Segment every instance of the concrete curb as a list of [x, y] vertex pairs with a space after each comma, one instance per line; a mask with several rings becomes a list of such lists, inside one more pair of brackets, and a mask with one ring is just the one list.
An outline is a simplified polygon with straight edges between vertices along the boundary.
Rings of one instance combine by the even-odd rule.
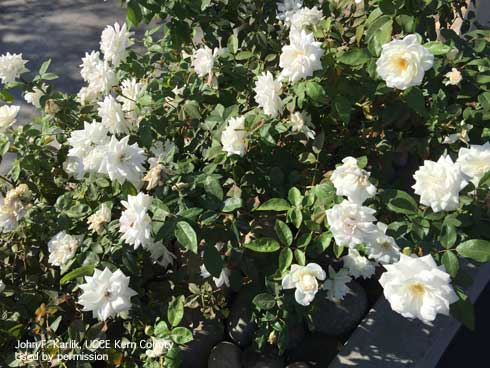
[[[409, 320], [392, 311], [389, 304], [385, 298], [381, 297], [367, 315], [330, 365], [329, 368], [340, 368], [354, 366], [365, 368], [391, 368], [406, 367], [429, 368], [435, 367], [461, 325], [458, 321], [450, 317], [439, 315], [432, 325], [427, 325], [417, 320]], [[476, 300], [490, 280], [490, 264], [484, 264], [478, 265], [469, 263], [463, 268], [474, 280], [473, 284], [468, 288], [467, 292], [472, 302]]]

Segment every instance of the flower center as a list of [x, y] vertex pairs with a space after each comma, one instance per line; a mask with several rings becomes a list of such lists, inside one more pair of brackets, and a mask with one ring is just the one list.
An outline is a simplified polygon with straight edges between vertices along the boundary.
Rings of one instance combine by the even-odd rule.
[[112, 293], [108, 290], [107, 289], [104, 293], [104, 297], [106, 298], [110, 298], [112, 295]]
[[397, 67], [400, 71], [403, 71], [408, 68], [408, 63], [405, 58], [401, 57], [398, 57], [395, 62], [395, 63]]
[[303, 290], [306, 291], [311, 291], [316, 289], [317, 285], [316, 280], [314, 276], [310, 274], [303, 274], [301, 278], [301, 285]]
[[409, 289], [413, 297], [414, 296], [416, 298], [420, 298], [424, 295], [426, 290], [424, 285], [418, 282], [417, 282], [410, 285], [409, 284]]

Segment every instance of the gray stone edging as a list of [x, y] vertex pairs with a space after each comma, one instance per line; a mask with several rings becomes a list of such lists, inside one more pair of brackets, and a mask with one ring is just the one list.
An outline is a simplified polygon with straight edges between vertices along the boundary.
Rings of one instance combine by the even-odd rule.
[[[432, 325], [427, 325], [418, 320], [409, 320], [394, 312], [385, 298], [381, 297], [363, 320], [328, 368], [360, 367], [365, 368], [392, 368], [405, 367], [432, 368], [436, 366], [439, 360], [461, 325], [458, 321], [450, 317], [439, 315]], [[463, 268], [473, 277], [474, 281], [467, 291], [472, 303], [476, 300], [483, 290], [490, 279], [490, 264], [477, 265], [469, 263]]]

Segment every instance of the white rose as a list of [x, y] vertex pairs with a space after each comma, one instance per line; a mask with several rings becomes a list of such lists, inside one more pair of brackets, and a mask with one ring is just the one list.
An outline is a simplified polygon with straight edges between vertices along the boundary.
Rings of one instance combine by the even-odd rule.
[[357, 278], [361, 277], [365, 279], [370, 278], [374, 273], [376, 268], [374, 263], [369, 261], [366, 257], [362, 256], [356, 249], [350, 248], [348, 255], [342, 257], [343, 263], [344, 261], [344, 266], [352, 277]]
[[27, 92], [24, 94], [24, 98], [26, 102], [36, 107], [36, 108], [40, 108], [40, 100], [43, 95], [44, 97], [44, 92], [47, 88], [48, 87], [44, 82], [39, 89], [39, 87], [33, 87], [33, 89], [31, 92]]
[[115, 66], [119, 65], [121, 61], [124, 61], [129, 53], [127, 49], [134, 43], [131, 37], [134, 33], [128, 31], [125, 23], [122, 27], [116, 22], [113, 26], [107, 26], [101, 34], [100, 48], [104, 55], [104, 60], [111, 62]]
[[352, 157], [347, 157], [342, 160], [343, 165], [336, 168], [331, 176], [331, 180], [336, 189], [336, 194], [339, 196], [345, 196], [352, 202], [362, 204], [367, 199], [375, 195], [376, 193], [376, 188], [369, 180], [370, 173], [358, 167], [357, 160]]
[[152, 197], [146, 194], [140, 192], [137, 196], [128, 195], [128, 201], [121, 201], [121, 203], [125, 209], [122, 213], [119, 220], [120, 226], [119, 231], [122, 235], [121, 238], [127, 243], [134, 246], [135, 250], [141, 245], [145, 248], [153, 245], [153, 241], [151, 237], [151, 219], [147, 213], [152, 201]]
[[290, 24], [292, 32], [299, 32], [308, 26], [313, 26], [319, 23], [324, 17], [322, 12], [316, 6], [312, 8], [304, 7], [295, 12], [290, 19]]
[[375, 210], [361, 205], [344, 200], [342, 203], [334, 205], [331, 209], [326, 210], [326, 217], [332, 233], [337, 244], [341, 246], [347, 246], [352, 248], [359, 244], [367, 243], [377, 229], [373, 222], [377, 220], [374, 215]]
[[108, 143], [93, 150], [95, 156], [93, 161], [100, 162], [98, 173], [108, 175], [112, 182], [115, 180], [122, 184], [126, 181], [130, 182], [138, 189], [141, 185], [144, 172], [145, 154], [143, 149], [139, 147], [137, 143], [129, 145], [129, 135], [119, 140], [113, 136]]
[[79, 299], [79, 303], [83, 306], [83, 311], [92, 311], [93, 317], [103, 321], [119, 313], [130, 309], [131, 305], [130, 298], [138, 294], [133, 289], [129, 288], [129, 282], [130, 278], [124, 275], [120, 269], [116, 270], [113, 274], [107, 267], [102, 271], [95, 269], [93, 276], [85, 276], [86, 283], [79, 286], [83, 292]]
[[295, 132], [302, 133], [309, 139], [315, 139], [316, 133], [312, 128], [313, 126], [311, 120], [311, 115], [306, 112], [300, 112], [298, 111], [291, 114], [289, 122], [291, 127], [291, 131]]
[[281, 76], [287, 79], [291, 82], [295, 82], [308, 77], [312, 76], [314, 71], [322, 69], [321, 58], [324, 52], [321, 47], [321, 42], [316, 42], [312, 33], [306, 33], [304, 30], [300, 32], [291, 32], [289, 45], [283, 46], [279, 64], [282, 69]]
[[467, 185], [467, 182], [459, 164], [453, 162], [449, 156], [441, 156], [437, 162], [425, 160], [423, 165], [414, 174], [415, 183], [412, 187], [416, 194], [420, 195], [420, 203], [431, 207], [434, 212], [456, 210], [459, 206], [459, 191]]
[[326, 276], [325, 272], [317, 263], [310, 263], [305, 266], [301, 266], [296, 264], [293, 264], [289, 273], [282, 279], [282, 289], [295, 289], [295, 298], [297, 303], [304, 306], [309, 305], [313, 300], [318, 290], [318, 280], [323, 281]]
[[444, 85], [457, 85], [462, 81], [462, 77], [461, 73], [458, 69], [454, 68], [451, 68], [453, 69], [449, 72], [445, 74], [446, 80], [444, 81]]
[[384, 266], [387, 271], [383, 273], [379, 281], [383, 288], [385, 297], [389, 302], [393, 310], [408, 318], [418, 318], [424, 322], [433, 321], [438, 313], [446, 315], [449, 315], [449, 308], [450, 304], [458, 300], [457, 296], [450, 283], [450, 277], [445, 271], [444, 266], [437, 266], [431, 255], [418, 258], [414, 258], [400, 253], [400, 261], [394, 264]]
[[13, 82], [23, 73], [27, 72], [29, 70], [24, 66], [28, 61], [22, 59], [22, 54], [11, 54], [8, 52], [5, 54], [0, 56], [0, 79], [3, 84], [8, 84]]
[[16, 122], [16, 118], [20, 109], [20, 106], [16, 106], [12, 105], [12, 106], [5, 105], [0, 107], [0, 132], [4, 132], [5, 130]]
[[[231, 273], [231, 271], [228, 267], [224, 266], [218, 278], [214, 277], [213, 278], [215, 285], [219, 288], [225, 285], [229, 288], [230, 284], [229, 277]], [[200, 271], [201, 277], [205, 279], [211, 277], [211, 275], [207, 269], [206, 268], [204, 264], [200, 266]]]
[[387, 225], [381, 222], [377, 222], [377, 231], [373, 233], [372, 237], [366, 244], [368, 253], [370, 258], [382, 264], [390, 264], [398, 261], [400, 256], [400, 249], [397, 244], [393, 237], [386, 235]]
[[54, 236], [48, 243], [49, 256], [48, 261], [51, 264], [57, 266], [61, 266], [65, 265], [68, 261], [74, 257], [75, 253], [79, 246], [82, 240], [82, 236], [73, 236], [69, 234], [68, 235], [65, 231], [61, 231]]
[[228, 156], [235, 154], [242, 156], [246, 153], [246, 133], [244, 123], [245, 125], [245, 118], [246, 117], [242, 116], [234, 118], [230, 118], [228, 122], [228, 126], [223, 130], [221, 137], [221, 142], [224, 151], [228, 153]]
[[336, 273], [332, 266], [329, 266], [328, 278], [323, 285], [323, 289], [327, 291], [327, 298], [332, 301], [337, 302], [343, 299], [350, 289], [347, 285], [351, 280], [351, 276], [349, 276], [347, 269], [343, 268]]
[[263, 110], [265, 114], [274, 117], [278, 116], [282, 112], [283, 108], [283, 104], [280, 96], [282, 92], [282, 85], [278, 80], [274, 80], [273, 75], [269, 72], [264, 72], [259, 76], [257, 81], [256, 81], [254, 90], [256, 95], [255, 96], [255, 100], [258, 104]]
[[111, 218], [111, 210], [104, 202], [99, 209], [86, 220], [89, 225], [88, 229], [96, 233], [100, 234], [103, 230], [105, 225], [110, 222]]
[[401, 40], [394, 40], [382, 46], [382, 50], [381, 55], [377, 61], [377, 72], [386, 83], [388, 87], [404, 90], [412, 86], [416, 86], [421, 84], [426, 71], [432, 68], [434, 60], [433, 54], [418, 42], [416, 35], [409, 35]]
[[456, 163], [459, 164], [464, 174], [471, 178], [471, 181], [476, 188], [482, 178], [490, 169], [490, 142], [486, 142], [484, 145], [471, 145], [470, 148], [460, 148]]
[[77, 180], [81, 180], [83, 178], [84, 174], [84, 167], [83, 162], [79, 157], [71, 156], [67, 156], [67, 157], [63, 164], [63, 168], [66, 173], [71, 177], [72, 177]]
[[201, 77], [211, 74], [213, 69], [216, 58], [221, 50], [216, 47], [213, 52], [207, 45], [201, 48], [193, 51], [191, 59], [193, 68], [194, 66], [194, 71]]
[[114, 134], [126, 134], [132, 131], [136, 130], [137, 126], [127, 119], [126, 118], [121, 105], [113, 96], [109, 95], [104, 98], [104, 100], [98, 103], [99, 107], [98, 110], [98, 114], [101, 118], [102, 125], [106, 127], [108, 131]]

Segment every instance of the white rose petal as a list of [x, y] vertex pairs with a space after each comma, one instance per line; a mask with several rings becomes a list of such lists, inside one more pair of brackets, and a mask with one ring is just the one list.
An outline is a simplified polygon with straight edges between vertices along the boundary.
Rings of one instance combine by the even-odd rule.
[[269, 72], [263, 72], [258, 78], [256, 82], [254, 90], [256, 94], [254, 99], [263, 110], [265, 114], [274, 117], [278, 116], [282, 112], [283, 108], [283, 104], [280, 96], [282, 92], [282, 85], [278, 80], [274, 80], [273, 75]]
[[377, 72], [381, 78], [385, 81], [388, 87], [404, 90], [412, 86], [416, 86], [422, 83], [425, 72], [433, 67], [434, 55], [427, 49], [419, 43], [416, 35], [409, 35], [401, 40], [394, 40], [382, 46], [382, 50], [381, 55], [377, 61]]
[[16, 118], [20, 110], [20, 106], [16, 106], [12, 105], [12, 106], [5, 105], [0, 107], [0, 132], [3, 132], [12, 125], [16, 123]]
[[387, 271], [383, 273], [379, 281], [383, 288], [385, 297], [389, 302], [393, 310], [408, 318], [417, 318], [425, 322], [429, 322], [434, 320], [437, 314], [449, 315], [449, 308], [450, 304], [456, 302], [458, 298], [450, 283], [450, 276], [445, 272], [445, 268], [437, 265], [431, 255], [418, 258], [400, 254], [400, 261], [391, 265], [384, 265]]
[[352, 248], [359, 244], [367, 243], [377, 229], [373, 222], [377, 220], [374, 215], [375, 210], [361, 205], [344, 200], [342, 203], [334, 205], [331, 209], [326, 210], [327, 221], [337, 244], [341, 246], [347, 246]]
[[124, 137], [120, 140], [112, 136], [110, 141], [105, 146], [99, 146], [95, 153], [101, 163], [98, 172], [109, 176], [112, 181], [117, 180], [121, 185], [126, 181], [132, 183], [137, 189], [141, 186], [144, 173], [144, 169], [143, 165], [145, 160], [144, 150], [139, 147], [137, 143], [130, 145], [128, 144], [129, 136]]
[[128, 49], [134, 43], [131, 37], [134, 33], [128, 31], [125, 23], [122, 27], [116, 22], [113, 26], [107, 26], [104, 30], [101, 35], [100, 48], [104, 55], [104, 60], [111, 62], [113, 66], [118, 66], [121, 62], [125, 60], [128, 54]]
[[321, 58], [324, 52], [321, 47], [321, 42], [316, 42], [312, 33], [306, 33], [304, 30], [300, 32], [291, 32], [289, 45], [283, 46], [279, 64], [282, 69], [281, 76], [291, 82], [295, 82], [308, 77], [312, 76], [314, 71], [322, 69]]
[[146, 194], [140, 192], [137, 196], [128, 195], [128, 200], [121, 202], [125, 209], [122, 213], [119, 221], [120, 225], [119, 232], [123, 234], [121, 237], [125, 242], [131, 245], [136, 249], [141, 245], [146, 248], [148, 246], [153, 246], [153, 241], [151, 237], [151, 219], [148, 214], [148, 210], [153, 198]]
[[323, 281], [326, 276], [325, 272], [317, 263], [310, 263], [305, 266], [301, 266], [296, 264], [293, 264], [289, 273], [282, 279], [282, 289], [295, 289], [295, 299], [298, 304], [305, 306], [309, 305], [313, 300], [318, 290], [318, 280]]
[[95, 269], [93, 276], [89, 276], [85, 277], [86, 283], [79, 286], [83, 292], [79, 299], [79, 303], [83, 306], [83, 311], [92, 311], [94, 318], [104, 321], [118, 313], [126, 311], [131, 308], [130, 298], [138, 294], [133, 289], [129, 288], [129, 282], [130, 278], [124, 275], [120, 269], [116, 270], [113, 274], [107, 267], [102, 271]]
[[342, 160], [343, 165], [336, 168], [331, 176], [331, 180], [336, 189], [336, 194], [339, 196], [345, 196], [352, 202], [362, 204], [367, 199], [375, 195], [376, 193], [376, 187], [369, 182], [370, 173], [358, 167], [357, 160], [352, 157], [347, 157]]
[[350, 289], [347, 285], [351, 280], [347, 269], [341, 269], [336, 273], [332, 266], [329, 266], [328, 278], [323, 285], [323, 289], [327, 291], [327, 298], [332, 301], [336, 302], [344, 299], [345, 295], [349, 292]]
[[390, 264], [398, 261], [400, 256], [400, 249], [397, 244], [394, 238], [390, 236], [386, 235], [387, 225], [381, 222], [377, 222], [377, 231], [370, 237], [371, 239], [366, 242], [367, 250], [370, 258], [382, 264]]
[[66, 233], [66, 231], [61, 231], [54, 236], [48, 243], [49, 256], [48, 261], [51, 264], [55, 266], [61, 266], [65, 265], [68, 261], [74, 257], [76, 251], [80, 245], [83, 236], [74, 236]]
[[0, 56], [0, 79], [3, 84], [8, 84], [13, 82], [23, 73], [27, 72], [29, 70], [24, 66], [28, 62], [22, 58], [22, 54], [12, 54], [8, 52], [5, 54]]
[[362, 256], [356, 249], [350, 248], [348, 255], [342, 257], [344, 264], [344, 266], [352, 277], [357, 278], [361, 277], [367, 279], [371, 277], [374, 273], [376, 268], [374, 263], [369, 261], [366, 257]]
[[459, 193], [467, 184], [466, 178], [461, 169], [459, 164], [453, 162], [449, 156], [441, 156], [437, 162], [425, 160], [423, 165], [414, 174], [415, 183], [412, 187], [416, 194], [420, 195], [420, 203], [431, 207], [434, 212], [447, 211], [456, 210], [459, 206]]
[[242, 156], [246, 153], [246, 145], [245, 116], [240, 116], [238, 117], [229, 119], [227, 127], [223, 131], [221, 137], [221, 143], [223, 147], [223, 151], [227, 152], [229, 156], [234, 154]]
[[457, 85], [462, 81], [462, 77], [461, 73], [458, 69], [454, 68], [451, 68], [453, 69], [449, 72], [445, 74], [446, 80], [444, 81], [444, 85]]
[[462, 171], [470, 178], [472, 183], [477, 187], [480, 181], [486, 173], [490, 171], [490, 142], [487, 142], [483, 145], [471, 145], [470, 148], [460, 148], [456, 163], [460, 165]]

